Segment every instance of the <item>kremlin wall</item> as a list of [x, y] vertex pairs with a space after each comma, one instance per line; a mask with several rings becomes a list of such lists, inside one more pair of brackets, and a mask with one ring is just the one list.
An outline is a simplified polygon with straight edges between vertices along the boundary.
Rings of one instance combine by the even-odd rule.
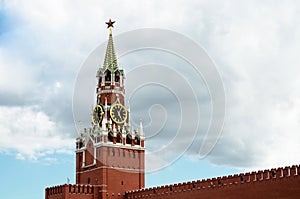
[[[124, 193], [113, 193], [107, 192], [105, 198], [128, 199], [144, 198], [169, 199], [178, 199], [182, 198], [197, 199], [202, 199], [219, 198], [226, 199], [255, 198], [272, 199], [276, 198], [295, 199], [300, 197], [300, 165], [290, 167], [280, 168], [261, 171], [242, 174], [195, 181], [157, 187], [128, 191]], [[46, 199], [99, 199], [99, 187], [91, 185], [76, 185], [64, 184], [66, 185], [57, 186], [46, 189]]]
[[232, 175], [209, 179], [195, 181], [164, 186], [126, 192], [126, 199], [144, 198], [171, 199], [179, 198], [200, 199], [205, 199], [220, 198], [224, 199], [257, 198], [271, 199], [278, 198], [300, 198], [300, 166], [295, 166], [294, 166], [248, 173], [230, 176]]

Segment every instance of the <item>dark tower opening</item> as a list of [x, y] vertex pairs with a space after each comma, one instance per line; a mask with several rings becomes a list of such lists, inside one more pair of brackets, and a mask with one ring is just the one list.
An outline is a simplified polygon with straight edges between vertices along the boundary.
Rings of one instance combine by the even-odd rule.
[[130, 134], [127, 134], [126, 139], [126, 144], [131, 144], [132, 143], [132, 139]]
[[108, 140], [111, 142], [113, 142], [113, 133], [111, 132], [109, 132], [108, 136]]
[[122, 143], [122, 137], [121, 133], [118, 133], [117, 136], [116, 142], [118, 143]]
[[111, 73], [108, 69], [105, 74], [105, 81], [111, 81]]
[[120, 75], [119, 71], [116, 71], [115, 74], [115, 82], [119, 82], [120, 80]]

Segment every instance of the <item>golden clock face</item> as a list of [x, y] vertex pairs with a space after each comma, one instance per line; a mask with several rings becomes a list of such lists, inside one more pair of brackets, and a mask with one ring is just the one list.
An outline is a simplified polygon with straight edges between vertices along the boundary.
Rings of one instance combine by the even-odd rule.
[[125, 107], [121, 104], [113, 104], [110, 109], [110, 115], [113, 121], [118, 124], [121, 124], [125, 122], [127, 118], [127, 111]]
[[94, 125], [99, 124], [100, 124], [103, 118], [104, 112], [103, 107], [100, 105], [96, 105], [92, 113], [92, 121]]

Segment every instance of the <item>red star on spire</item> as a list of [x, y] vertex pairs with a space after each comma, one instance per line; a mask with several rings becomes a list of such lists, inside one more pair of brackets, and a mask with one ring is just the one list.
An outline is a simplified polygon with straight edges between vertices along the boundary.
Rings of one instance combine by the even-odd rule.
[[114, 20], [113, 22], [110, 18], [108, 22], [104, 22], [108, 25], [107, 28], [113, 27], [111, 28], [115, 27], [112, 25], [116, 22]]

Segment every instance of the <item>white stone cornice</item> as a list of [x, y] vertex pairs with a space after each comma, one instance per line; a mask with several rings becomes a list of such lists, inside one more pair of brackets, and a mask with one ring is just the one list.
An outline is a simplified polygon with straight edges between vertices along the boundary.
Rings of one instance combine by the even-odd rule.
[[[107, 166], [102, 166], [98, 167], [84, 171], [80, 171], [75, 173], [78, 174], [89, 172], [94, 170], [103, 169], [116, 169], [120, 170], [133, 171], [142, 172], [146, 171], [143, 169], [135, 168], [136, 169], [131, 168], [115, 167]], [[94, 166], [93, 164], [91, 165], [85, 167], [85, 168], [89, 167]], [[94, 184], [93, 186], [95, 186]]]
[[113, 93], [122, 94], [120, 95], [124, 96], [124, 92], [119, 90], [113, 89], [109, 89], [107, 90], [100, 90], [96, 93], [99, 95], [100, 94], [109, 93]]
[[135, 146], [128, 145], [124, 145], [121, 143], [117, 143], [115, 144], [112, 142], [103, 143], [99, 142], [101, 143], [96, 143], [94, 146], [95, 148], [107, 146], [107, 147], [122, 148], [127, 149], [142, 150], [142, 151], [145, 150], [145, 147], [143, 147], [139, 145], [133, 145]]

